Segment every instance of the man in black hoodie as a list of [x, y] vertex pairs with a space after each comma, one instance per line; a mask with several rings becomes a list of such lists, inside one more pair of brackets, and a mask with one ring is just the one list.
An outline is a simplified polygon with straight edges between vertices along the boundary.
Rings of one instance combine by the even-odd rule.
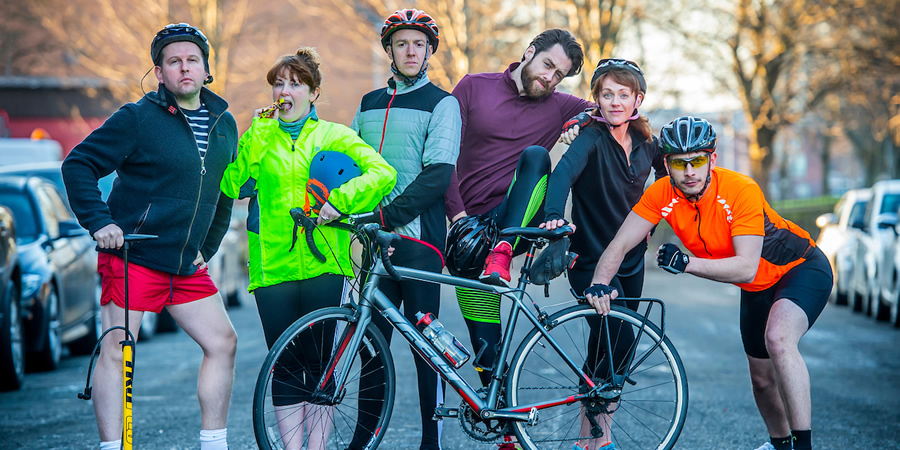
[[[218, 190], [224, 169], [236, 157], [237, 127], [225, 101], [202, 85], [212, 82], [208, 66], [209, 44], [202, 32], [186, 23], [169, 25], [157, 33], [150, 47], [159, 88], [136, 103], [126, 104], [72, 150], [61, 167], [69, 199], [78, 220], [93, 236], [99, 249], [98, 268], [102, 282], [101, 308], [103, 329], [125, 323], [122, 251], [124, 233], [155, 234], [159, 239], [135, 243], [129, 250], [129, 329], [137, 336], [144, 311], [160, 312], [165, 306], [178, 324], [199, 344], [205, 354], [199, 370], [198, 393], [202, 417], [200, 436], [202, 450], [226, 448], [225, 428], [234, 374], [234, 360], [237, 337], [220, 297], [206, 270], [206, 262], [215, 254], [227, 229], [233, 202]], [[120, 331], [104, 340], [94, 375], [94, 405], [102, 448], [120, 448], [122, 433], [122, 354], [119, 344], [125, 336]], [[97, 180], [116, 170], [118, 177], [106, 203], [102, 202]]]

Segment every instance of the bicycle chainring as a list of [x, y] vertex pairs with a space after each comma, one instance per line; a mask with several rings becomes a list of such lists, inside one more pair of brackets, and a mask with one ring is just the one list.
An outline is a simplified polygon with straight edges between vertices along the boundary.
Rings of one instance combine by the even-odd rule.
[[499, 420], [487, 420], [483, 419], [463, 400], [459, 406], [458, 413], [459, 422], [461, 427], [468, 437], [478, 442], [487, 443], [502, 443], [502, 439], [507, 426], [507, 422]]

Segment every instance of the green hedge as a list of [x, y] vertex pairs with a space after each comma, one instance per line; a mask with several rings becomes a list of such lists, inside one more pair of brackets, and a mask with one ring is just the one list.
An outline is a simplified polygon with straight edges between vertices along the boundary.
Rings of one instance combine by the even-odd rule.
[[771, 205], [781, 216], [805, 229], [814, 239], [819, 235], [819, 230], [815, 223], [816, 218], [820, 215], [825, 213], [832, 212], [839, 198], [835, 196], [824, 196], [804, 199], [795, 199], [772, 202]]

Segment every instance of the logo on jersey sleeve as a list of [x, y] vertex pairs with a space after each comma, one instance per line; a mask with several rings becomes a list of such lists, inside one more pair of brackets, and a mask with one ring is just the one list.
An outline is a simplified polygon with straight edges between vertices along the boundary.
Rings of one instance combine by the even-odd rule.
[[663, 218], [666, 218], [673, 210], [676, 204], [678, 203], [679, 199], [678, 197], [673, 197], [669, 204], [661, 209], [661, 214]]
[[733, 217], [731, 209], [728, 203], [727, 204], [727, 200], [719, 196], [717, 196], [717, 202], [722, 205], [722, 207], [727, 215], [726, 220], [730, 225], [733, 221]]

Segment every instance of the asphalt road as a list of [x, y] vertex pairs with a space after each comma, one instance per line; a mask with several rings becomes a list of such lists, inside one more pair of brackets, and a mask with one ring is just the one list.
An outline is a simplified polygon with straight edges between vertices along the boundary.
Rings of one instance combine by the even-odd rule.
[[[691, 396], [687, 421], [677, 447], [689, 449], [754, 449], [768, 437], [751, 395], [749, 377], [739, 337], [737, 288], [683, 275], [677, 277], [649, 267], [644, 296], [661, 298], [667, 302], [668, 334], [685, 363]], [[812, 379], [814, 446], [819, 449], [897, 449], [900, 443], [900, 331], [848, 311], [845, 307], [829, 306], [800, 345]], [[170, 449], [200, 448], [197, 435], [201, 421], [196, 396], [196, 375], [202, 352], [185, 333], [176, 332], [138, 343], [134, 394], [135, 448]], [[88, 363], [87, 357], [67, 357], [56, 372], [28, 374], [23, 390], [0, 394], [0, 448], [57, 449], [96, 449], [98, 438], [91, 403], [75, 398], [83, 387]], [[266, 349], [252, 297], [246, 295], [243, 306], [230, 312], [239, 336], [236, 377], [228, 429], [231, 449], [255, 448], [251, 420], [252, 390]], [[413, 363], [406, 343], [396, 337], [392, 346], [397, 372], [398, 397], [382, 449], [416, 449], [420, 431]], [[441, 321], [468, 345], [465, 328], [451, 290], [443, 294]], [[444, 423], [443, 446], [448, 449], [491, 448], [468, 439], [453, 420]], [[538, 288], [531, 293], [542, 306], [568, 301], [566, 280], [555, 281], [551, 299], [545, 299]], [[448, 392], [448, 406], [460, 402], [455, 393]], [[477, 378], [470, 366], [464, 372], [473, 383]]]

